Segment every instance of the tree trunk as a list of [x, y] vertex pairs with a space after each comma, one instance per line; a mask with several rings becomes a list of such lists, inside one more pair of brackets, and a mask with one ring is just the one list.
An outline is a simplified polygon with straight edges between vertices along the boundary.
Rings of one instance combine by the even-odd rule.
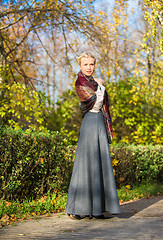
[[0, 83], [4, 82], [3, 81], [3, 72], [5, 64], [4, 52], [3, 39], [1, 32], [0, 30]]

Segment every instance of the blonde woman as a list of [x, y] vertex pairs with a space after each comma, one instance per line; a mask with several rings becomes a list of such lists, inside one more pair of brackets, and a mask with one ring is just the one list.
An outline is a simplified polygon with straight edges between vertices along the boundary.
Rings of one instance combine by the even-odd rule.
[[112, 214], [120, 214], [120, 209], [115, 182], [109, 148], [109, 144], [112, 140], [112, 130], [111, 119], [109, 109], [109, 101], [107, 92], [102, 84], [102, 80], [93, 78], [93, 74], [95, 70], [96, 58], [90, 53], [83, 53], [78, 59], [80, 70], [75, 84], [76, 92], [81, 103], [81, 108], [83, 115], [83, 119], [80, 131], [80, 135], [76, 152], [74, 165], [69, 189], [66, 209], [66, 213], [73, 219], [81, 219], [85, 217], [104, 218], [104, 213], [109, 212]]

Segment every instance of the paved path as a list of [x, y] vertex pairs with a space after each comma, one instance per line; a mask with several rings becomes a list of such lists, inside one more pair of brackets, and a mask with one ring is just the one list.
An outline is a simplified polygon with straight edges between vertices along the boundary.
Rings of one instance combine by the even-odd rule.
[[64, 214], [54, 214], [49, 217], [45, 217], [38, 220], [30, 220], [23, 222], [18, 223], [16, 226], [8, 226], [0, 229], [0, 240], [51, 240], [55, 239], [62, 240], [74, 240], [72, 239], [81, 240], [91, 239], [94, 240], [151, 240], [163, 240], [163, 196], [159, 196], [151, 199], [142, 199], [134, 202], [121, 205], [122, 213], [113, 218], [109, 218], [108, 214], [108, 219], [102, 220], [73, 220], [68, 217]]

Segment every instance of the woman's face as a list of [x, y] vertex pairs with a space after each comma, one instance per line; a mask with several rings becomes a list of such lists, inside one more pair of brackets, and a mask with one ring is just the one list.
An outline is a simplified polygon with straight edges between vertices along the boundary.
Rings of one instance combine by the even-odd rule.
[[94, 73], [95, 67], [95, 62], [94, 58], [90, 57], [86, 58], [87, 57], [82, 57], [81, 60], [81, 64], [79, 66], [83, 74], [87, 75], [85, 76], [90, 76]]

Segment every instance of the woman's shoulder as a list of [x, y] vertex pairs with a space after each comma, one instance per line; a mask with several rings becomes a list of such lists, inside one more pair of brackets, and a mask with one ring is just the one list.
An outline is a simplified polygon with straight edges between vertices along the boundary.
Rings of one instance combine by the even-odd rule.
[[99, 78], [94, 78], [94, 79], [98, 84], [103, 85], [103, 80]]

